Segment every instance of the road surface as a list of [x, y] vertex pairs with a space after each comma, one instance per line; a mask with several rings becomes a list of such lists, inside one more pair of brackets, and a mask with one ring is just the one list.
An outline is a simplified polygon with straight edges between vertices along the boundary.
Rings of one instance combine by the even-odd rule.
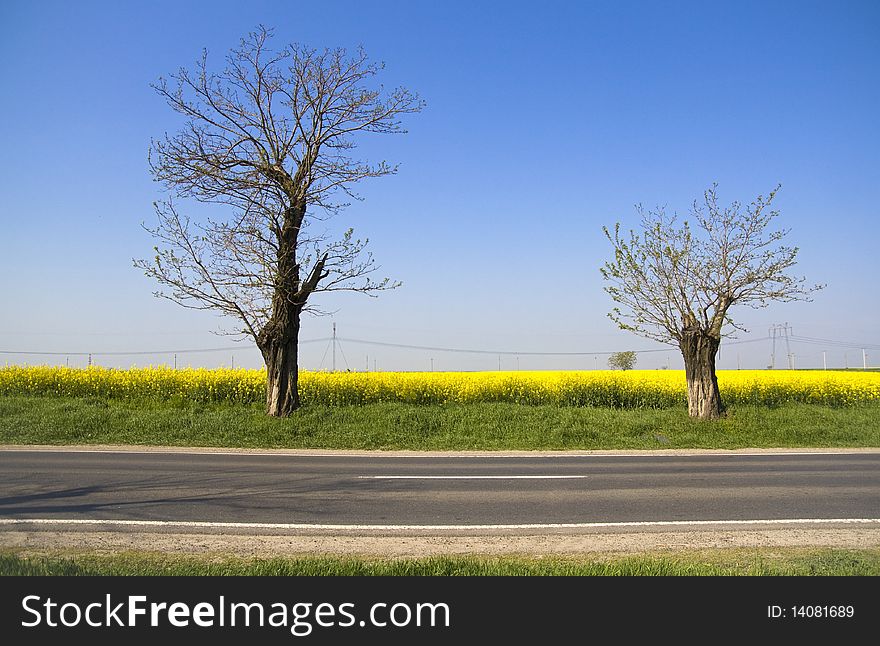
[[871, 521], [880, 518], [880, 452], [773, 452], [523, 455], [408, 455], [163, 451], [0, 450], [0, 522], [30, 520], [74, 522], [121, 521], [139, 526], [168, 522], [206, 526], [267, 525], [281, 529], [338, 528], [538, 528], [575, 529], [596, 526], [642, 526], [720, 523], [735, 525], [745, 521], [794, 522]]

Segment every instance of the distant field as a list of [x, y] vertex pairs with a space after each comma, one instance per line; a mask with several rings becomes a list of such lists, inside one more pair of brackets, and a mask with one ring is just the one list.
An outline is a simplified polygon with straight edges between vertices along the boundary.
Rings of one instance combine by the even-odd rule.
[[0, 369], [0, 442], [18, 444], [132, 444], [280, 448], [455, 450], [513, 450], [793, 447], [880, 447], [880, 373], [832, 371], [720, 371], [719, 383], [728, 414], [723, 419], [706, 423], [687, 418], [683, 371], [584, 371], [433, 373], [355, 373], [301, 372], [300, 386], [304, 407], [286, 420], [267, 417], [263, 411], [266, 371], [152, 368], [126, 370], [12, 366]]
[[[475, 372], [301, 372], [299, 386], [304, 405], [336, 406], [393, 403], [441, 405], [487, 403], [606, 407], [616, 409], [664, 409], [685, 406], [686, 397], [684, 371], [645, 370], [637, 371], [519, 371]], [[25, 395], [169, 400], [243, 404], [264, 402], [266, 378], [265, 370], [143, 368], [126, 370], [98, 368], [30, 367], [0, 367], [0, 395]], [[843, 407], [880, 403], [880, 373], [847, 371], [747, 370], [718, 372], [718, 381], [724, 403], [773, 406], [791, 403], [804, 403]]]

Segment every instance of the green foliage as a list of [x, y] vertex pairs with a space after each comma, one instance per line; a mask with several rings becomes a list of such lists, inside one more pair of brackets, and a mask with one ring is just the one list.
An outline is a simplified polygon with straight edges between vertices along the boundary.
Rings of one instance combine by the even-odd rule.
[[684, 328], [698, 327], [705, 333], [720, 339], [724, 325], [743, 330], [734, 322], [728, 311], [735, 306], [764, 307], [773, 302], [809, 301], [812, 293], [825, 287], [821, 285], [806, 286], [804, 278], [791, 275], [790, 271], [796, 263], [798, 249], [784, 244], [788, 230], [771, 228], [780, 213], [771, 207], [779, 185], [765, 197], [760, 195], [747, 206], [737, 201], [725, 207], [718, 204], [717, 183], [704, 192], [702, 203], [695, 201], [690, 211], [695, 226], [660, 207], [650, 211], [638, 206], [640, 229], [622, 233], [620, 223], [615, 224], [613, 232], [604, 226], [603, 231], [613, 248], [613, 258], [599, 269], [606, 284], [605, 289], [616, 304], [608, 315], [621, 328], [661, 342], [681, 342]]
[[636, 363], [637, 359], [636, 353], [633, 351], [624, 351], [611, 354], [608, 359], [608, 366], [613, 369], [628, 370], [633, 369]]

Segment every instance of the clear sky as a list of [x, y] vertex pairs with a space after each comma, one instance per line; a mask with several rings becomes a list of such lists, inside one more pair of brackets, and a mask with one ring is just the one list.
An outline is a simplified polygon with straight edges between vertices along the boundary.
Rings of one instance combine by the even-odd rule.
[[[304, 320], [302, 339], [327, 338], [335, 321], [341, 339], [336, 368], [434, 370], [499, 369], [499, 355], [399, 349], [355, 343], [354, 339], [413, 345], [521, 352], [500, 357], [502, 369], [604, 368], [606, 356], [535, 356], [525, 352], [587, 352], [662, 349], [639, 355], [638, 368], [681, 367], [678, 352], [619, 330], [605, 315], [611, 306], [598, 270], [611, 251], [601, 226], [636, 226], [636, 203], [683, 213], [715, 181], [722, 203], [746, 202], [782, 183], [776, 204], [800, 251], [798, 273], [829, 286], [812, 302], [733, 311], [750, 330], [740, 345], [722, 345], [720, 368], [764, 368], [770, 361], [769, 327], [788, 322], [794, 335], [829, 341], [790, 343], [797, 367], [821, 366], [861, 365], [865, 345], [869, 364], [880, 365], [880, 3], [875, 1], [719, 2], [412, 2], [44, 2], [5, 0], [0, 5], [0, 193], [0, 350], [58, 352], [65, 355], [0, 355], [0, 362], [85, 364], [84, 351], [104, 365], [172, 363], [172, 354], [104, 355], [98, 353], [236, 347], [234, 351], [178, 354], [178, 365], [262, 365], [252, 343], [213, 334], [225, 321], [151, 296], [157, 286], [132, 266], [132, 258], [150, 256], [153, 242], [140, 223], [154, 223], [152, 202], [164, 196], [146, 167], [150, 139], [178, 127], [177, 117], [148, 85], [196, 59], [204, 47], [218, 67], [229, 48], [260, 23], [275, 28], [277, 42], [299, 42], [319, 48], [363, 46], [372, 59], [386, 62], [383, 82], [416, 90], [428, 103], [424, 112], [407, 120], [408, 135], [375, 137], [360, 148], [364, 155], [400, 163], [399, 174], [360, 185], [364, 199], [338, 216], [370, 243], [383, 274], [403, 281], [403, 288], [372, 298], [359, 294], [326, 294], [317, 304], [334, 315]], [[302, 366], [330, 368], [332, 356], [325, 341], [302, 345]], [[776, 367], [787, 363], [781, 334]]]

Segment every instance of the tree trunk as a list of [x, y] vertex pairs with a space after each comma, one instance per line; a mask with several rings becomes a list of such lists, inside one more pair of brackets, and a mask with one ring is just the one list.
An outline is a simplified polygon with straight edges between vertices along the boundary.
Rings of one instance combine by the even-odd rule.
[[723, 408], [718, 387], [715, 366], [715, 358], [721, 340], [709, 334], [696, 326], [683, 328], [680, 348], [684, 358], [687, 386], [688, 411], [690, 416], [699, 419], [720, 419]]
[[258, 344], [267, 367], [266, 413], [271, 416], [286, 417], [301, 406], [298, 390], [298, 337], [300, 325], [300, 311], [294, 308], [284, 325], [274, 321], [261, 332]]

